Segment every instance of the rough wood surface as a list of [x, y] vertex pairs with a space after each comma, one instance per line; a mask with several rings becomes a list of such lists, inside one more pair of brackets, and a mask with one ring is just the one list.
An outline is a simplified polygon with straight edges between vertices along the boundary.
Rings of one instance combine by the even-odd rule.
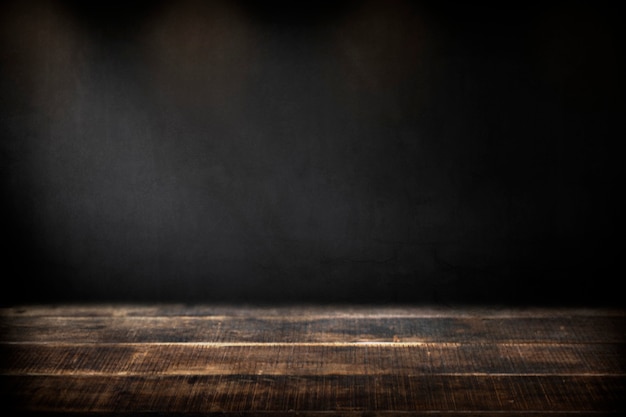
[[1, 400], [14, 411], [31, 414], [114, 415], [126, 414], [183, 415], [227, 414], [262, 415], [453, 415], [457, 416], [548, 415], [622, 415], [626, 410], [625, 311], [612, 309], [463, 309], [359, 307], [288, 307], [280, 308], [164, 305], [128, 306], [22, 306], [0, 309], [0, 366]]

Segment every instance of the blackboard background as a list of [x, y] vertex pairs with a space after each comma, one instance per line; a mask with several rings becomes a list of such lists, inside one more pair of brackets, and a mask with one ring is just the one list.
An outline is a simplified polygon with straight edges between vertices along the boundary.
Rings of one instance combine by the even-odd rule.
[[42, 302], [143, 301], [278, 303], [384, 303], [593, 305], [621, 303], [621, 231], [622, 157], [617, 146], [624, 138], [624, 66], [620, 14], [606, 2], [502, 2], [498, 4], [444, 1], [247, 2], [155, 1], [15, 1], [2, 4], [0, 50], [0, 143], [3, 303]]

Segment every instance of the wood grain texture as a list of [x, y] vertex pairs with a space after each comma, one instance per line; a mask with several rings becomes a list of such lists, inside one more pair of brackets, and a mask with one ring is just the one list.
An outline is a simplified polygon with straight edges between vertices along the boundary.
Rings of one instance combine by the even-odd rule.
[[1, 400], [17, 413], [56, 415], [229, 415], [450, 415], [454, 416], [551, 415], [622, 415], [626, 410], [626, 340], [625, 336], [626, 312], [613, 309], [476, 309], [325, 307], [260, 308], [256, 307], [155, 305], [151, 306], [22, 306], [0, 309], [0, 366]]
[[370, 376], [366, 375], [298, 376], [219, 375], [197, 376], [132, 376], [41, 376], [3, 377], [3, 383], [14, 388], [14, 402], [29, 411], [92, 412], [203, 412], [284, 411], [295, 410], [322, 411], [330, 410], [367, 411], [429, 411], [445, 410], [459, 412], [515, 411], [531, 413], [537, 411], [613, 412], [623, 407], [624, 377], [592, 376], [520, 376], [428, 375], [409, 376], [403, 375]]
[[209, 317], [185, 316], [163, 317], [134, 317], [123, 316], [101, 317], [74, 317], [58, 316], [13, 317], [2, 322], [1, 334], [4, 342], [119, 343], [335, 343], [390, 342], [398, 341], [419, 343], [434, 342], [546, 342], [575, 343], [626, 342], [626, 335], [620, 330], [626, 328], [626, 318], [609, 316], [577, 317], [464, 317], [400, 317], [322, 318], [299, 315], [278, 317]]
[[622, 364], [625, 344], [463, 344], [453, 343], [349, 345], [317, 344], [213, 345], [187, 343], [183, 344], [118, 344], [100, 345], [14, 344], [0, 346], [0, 354], [7, 359], [1, 373], [8, 375], [181, 375], [379, 375], [490, 374], [533, 375], [583, 375], [626, 374]]

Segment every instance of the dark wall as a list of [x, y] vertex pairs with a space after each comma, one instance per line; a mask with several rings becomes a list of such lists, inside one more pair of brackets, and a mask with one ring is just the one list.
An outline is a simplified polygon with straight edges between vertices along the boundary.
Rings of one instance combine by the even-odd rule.
[[0, 15], [0, 100], [3, 303], [81, 301], [480, 303], [503, 304], [620, 304], [621, 249], [610, 239], [619, 238], [622, 159], [615, 146], [624, 139], [624, 67], [620, 15], [605, 2], [502, 2], [497, 6], [446, 1], [257, 2], [253, 1], [201, 2], [16, 1], [3, 3]]

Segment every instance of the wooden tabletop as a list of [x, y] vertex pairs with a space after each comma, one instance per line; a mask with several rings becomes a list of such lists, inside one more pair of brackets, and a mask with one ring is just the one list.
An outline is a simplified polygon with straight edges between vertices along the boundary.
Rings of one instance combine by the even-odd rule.
[[369, 415], [522, 416], [622, 415], [626, 410], [626, 310], [603, 308], [461, 308], [394, 306], [297, 306], [283, 307], [159, 305], [73, 305], [13, 306], [0, 309], [0, 361], [1, 400], [13, 411], [29, 414], [116, 415]]

